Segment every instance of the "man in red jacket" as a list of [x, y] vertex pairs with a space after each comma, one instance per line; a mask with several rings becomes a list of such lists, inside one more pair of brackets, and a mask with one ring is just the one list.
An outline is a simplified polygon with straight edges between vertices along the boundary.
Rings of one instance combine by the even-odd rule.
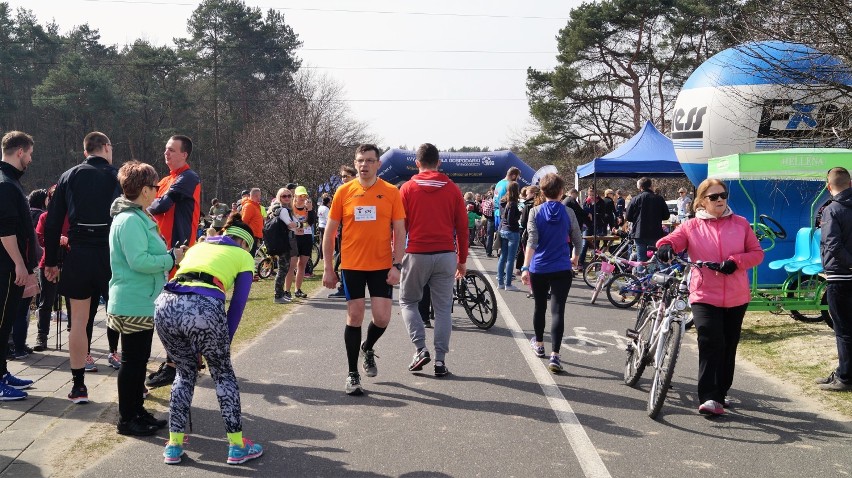
[[[192, 246], [196, 241], [196, 233], [201, 213], [200, 199], [201, 193], [201, 185], [199, 176], [190, 167], [187, 161], [192, 151], [192, 142], [189, 137], [182, 135], [174, 135], [167, 142], [164, 153], [164, 158], [170, 172], [168, 176], [163, 177], [159, 182], [157, 196], [148, 209], [157, 223], [168, 248], [179, 247], [183, 245]], [[161, 365], [158, 371], [151, 374], [146, 382], [147, 387], [154, 388], [172, 384], [176, 375], [174, 363], [167, 355], [167, 361]], [[176, 269], [173, 269], [169, 276], [171, 277]]]
[[468, 250], [468, 217], [462, 194], [458, 186], [444, 174], [437, 171], [440, 165], [439, 152], [434, 145], [425, 142], [417, 149], [415, 163], [420, 171], [401, 187], [401, 197], [406, 213], [405, 223], [408, 235], [406, 254], [403, 260], [400, 284], [400, 304], [402, 315], [416, 349], [413, 360], [409, 367], [409, 371], [418, 371], [432, 360], [425, 342], [425, 327], [417, 305], [422, 298], [424, 286], [429, 285], [434, 314], [435, 377], [449, 374], [444, 358], [448, 351], [452, 324], [451, 314], [454, 279], [465, 275]]

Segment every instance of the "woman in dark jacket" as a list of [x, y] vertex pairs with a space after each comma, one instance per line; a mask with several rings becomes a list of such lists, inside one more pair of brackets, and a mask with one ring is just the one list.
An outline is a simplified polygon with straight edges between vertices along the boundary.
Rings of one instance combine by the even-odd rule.
[[517, 182], [510, 182], [507, 188], [506, 203], [500, 208], [500, 235], [501, 239], [500, 256], [498, 260], [498, 289], [513, 291], [521, 290], [511, 284], [514, 259], [517, 253], [520, 237], [520, 226], [521, 212], [519, 208], [519, 187]]
[[537, 199], [540, 195], [541, 191], [540, 187], [535, 185], [525, 188], [525, 196], [522, 205], [522, 214], [520, 224], [520, 228], [521, 236], [517, 255], [515, 263], [516, 270], [520, 271], [524, 261], [524, 256], [527, 240], [527, 234], [526, 227], [531, 209], [536, 205]]

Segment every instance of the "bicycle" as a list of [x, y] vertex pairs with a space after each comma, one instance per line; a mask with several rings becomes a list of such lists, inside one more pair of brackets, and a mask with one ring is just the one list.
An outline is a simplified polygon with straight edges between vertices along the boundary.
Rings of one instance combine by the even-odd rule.
[[254, 257], [256, 265], [256, 274], [261, 278], [265, 279], [271, 276], [272, 274], [277, 272], [277, 256], [269, 255], [265, 243], [261, 242], [257, 249]]
[[457, 279], [454, 289], [454, 300], [462, 305], [471, 321], [479, 328], [485, 330], [489, 329], [495, 324], [497, 317], [496, 295], [492, 287], [483, 273], [477, 270], [468, 270], [464, 278]]
[[[640, 277], [628, 272], [621, 272], [613, 275], [606, 287], [607, 296], [610, 302], [617, 308], [630, 308], [638, 302], [650, 285], [654, 272], [650, 272]], [[682, 266], [676, 263], [658, 270], [661, 272], [669, 273]], [[642, 264], [646, 266], [650, 269], [656, 269], [659, 263], [656, 258]]]
[[[630, 255], [635, 249], [634, 243], [632, 239], [627, 239], [626, 234], [619, 234], [623, 240], [613, 251], [595, 250], [593, 258], [583, 269], [583, 279], [588, 287], [595, 289], [601, 266], [604, 261], [604, 257], [611, 258], [613, 257], [625, 259], [629, 259]], [[619, 272], [625, 272], [623, 265], [616, 263], [615, 265]]]
[[[594, 304], [604, 286], [608, 284], [614, 276], [614, 271], [619, 270], [618, 274], [623, 274], [628, 266], [631, 269], [641, 266], [646, 266], [648, 262], [631, 261], [627, 259], [605, 252], [600, 255], [601, 259], [597, 265], [598, 271], [593, 292], [590, 303]], [[584, 273], [584, 280], [586, 279]]]
[[[627, 358], [624, 371], [624, 382], [629, 386], [635, 386], [647, 365], [652, 364], [655, 369], [647, 404], [648, 416], [653, 419], [659, 414], [669, 389], [674, 372], [685, 327], [688, 305], [688, 269], [681, 267], [667, 272], [657, 272], [652, 275], [653, 287], [649, 289], [647, 306], [638, 312], [635, 329], [627, 329], [626, 336], [631, 340], [627, 348]], [[676, 263], [687, 267], [703, 267], [709, 263], [693, 262], [676, 258]]]
[[[468, 270], [463, 278], [456, 279], [453, 289], [453, 302], [462, 305], [469, 319], [479, 328], [485, 330], [490, 329], [496, 322], [497, 316], [496, 295], [492, 287], [483, 273], [476, 270]], [[430, 318], [434, 321], [434, 311], [430, 306]]]

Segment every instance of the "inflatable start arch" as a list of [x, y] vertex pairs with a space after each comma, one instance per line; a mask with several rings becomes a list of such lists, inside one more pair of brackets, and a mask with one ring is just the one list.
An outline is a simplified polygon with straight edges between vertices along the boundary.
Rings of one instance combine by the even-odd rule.
[[[439, 152], [441, 163], [440, 170], [456, 183], [495, 183], [504, 178], [508, 169], [513, 166], [519, 168], [521, 172], [518, 183], [522, 186], [530, 185], [535, 171], [510, 151], [494, 151], [490, 152]], [[378, 174], [380, 178], [393, 184], [410, 179], [418, 170], [415, 163], [415, 151], [396, 149], [390, 149], [379, 158], [381, 163]]]

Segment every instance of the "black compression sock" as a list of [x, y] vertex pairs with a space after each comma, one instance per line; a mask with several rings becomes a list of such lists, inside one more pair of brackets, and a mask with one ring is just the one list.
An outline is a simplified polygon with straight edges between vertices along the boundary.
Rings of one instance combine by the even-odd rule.
[[75, 369], [71, 369], [73, 380], [73, 386], [80, 386], [84, 385], [85, 369], [83, 368]]
[[358, 372], [358, 360], [361, 337], [361, 327], [355, 327], [347, 325], [345, 326], [344, 337], [348, 362], [349, 372]]
[[380, 327], [376, 325], [372, 322], [369, 323], [367, 333], [367, 337], [364, 343], [363, 350], [369, 350], [373, 348], [378, 339], [382, 336], [386, 329], [386, 327]]

